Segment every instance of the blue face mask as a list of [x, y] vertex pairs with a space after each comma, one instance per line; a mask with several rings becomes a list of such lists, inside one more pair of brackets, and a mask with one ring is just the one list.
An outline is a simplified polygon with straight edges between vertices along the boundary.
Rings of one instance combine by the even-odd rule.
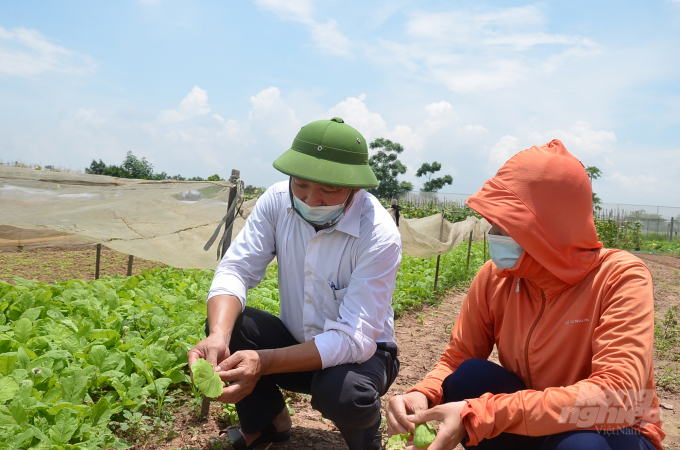
[[346, 201], [341, 204], [332, 206], [310, 206], [300, 200], [293, 194], [293, 199], [295, 208], [302, 218], [315, 225], [321, 226], [333, 221], [342, 217]]
[[488, 234], [489, 250], [491, 258], [495, 265], [500, 269], [509, 269], [513, 267], [523, 252], [523, 248], [513, 239], [509, 236], [505, 236]]

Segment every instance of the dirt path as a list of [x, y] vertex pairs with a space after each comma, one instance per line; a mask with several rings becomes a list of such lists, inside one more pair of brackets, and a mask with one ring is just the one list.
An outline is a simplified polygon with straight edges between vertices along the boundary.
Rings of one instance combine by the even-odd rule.
[[[671, 306], [680, 307], [680, 258], [666, 255], [644, 254], [635, 254], [645, 262], [650, 269], [654, 278], [655, 292], [655, 313], [658, 323], [662, 322], [664, 315]], [[657, 385], [657, 391], [662, 407], [662, 427], [667, 436], [663, 443], [668, 449], [680, 449], [680, 393], [677, 385], [668, 389]], [[680, 357], [677, 347], [673, 353], [676, 356], [669, 359], [660, 358], [656, 350], [654, 361], [655, 372], [655, 379], [659, 380], [663, 375], [678, 368], [678, 361]], [[664, 408], [664, 405], [673, 409]]]

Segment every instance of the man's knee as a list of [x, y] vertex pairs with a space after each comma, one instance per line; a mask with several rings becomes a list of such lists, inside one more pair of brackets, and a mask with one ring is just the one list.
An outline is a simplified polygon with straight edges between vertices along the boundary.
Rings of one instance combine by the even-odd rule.
[[380, 418], [380, 398], [375, 386], [367, 377], [356, 373], [350, 370], [345, 366], [338, 366], [318, 371], [314, 378], [312, 384], [312, 407], [321, 412], [324, 417], [333, 421], [339, 428], [354, 429], [364, 429], [373, 426]]

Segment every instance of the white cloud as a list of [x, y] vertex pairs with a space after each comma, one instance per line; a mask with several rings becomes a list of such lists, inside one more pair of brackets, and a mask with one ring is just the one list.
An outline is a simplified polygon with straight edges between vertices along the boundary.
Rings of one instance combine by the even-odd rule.
[[333, 19], [329, 19], [326, 23], [320, 23], [313, 19], [313, 7], [311, 1], [307, 0], [255, 0], [255, 3], [261, 8], [274, 13], [282, 20], [289, 20], [303, 24], [309, 30], [311, 39], [315, 44], [316, 48], [322, 53], [339, 56], [352, 56], [351, 43], [349, 39], [337, 29], [337, 21]]
[[0, 73], [23, 77], [35, 76], [47, 72], [57, 72], [71, 74], [86, 74], [93, 73], [97, 67], [91, 57], [74, 52], [51, 42], [37, 30], [21, 28], [15, 28], [10, 30], [0, 27]]
[[86, 124], [98, 127], [108, 122], [108, 119], [99, 117], [94, 109], [90, 109], [80, 108], [74, 116], [74, 120], [82, 124]]
[[157, 120], [162, 123], [169, 123], [186, 121], [195, 116], [208, 114], [211, 110], [208, 104], [208, 99], [207, 92], [196, 85], [192, 90], [181, 102], [177, 109], [166, 110], [162, 111]]
[[489, 165], [495, 170], [499, 168], [503, 165], [513, 156], [518, 152], [519, 144], [519, 139], [511, 135], [503, 136], [498, 143], [493, 146], [489, 154]]
[[618, 187], [626, 192], [638, 194], [640, 192], [644, 192], [649, 194], [658, 195], [662, 193], [662, 190], [666, 188], [669, 184], [663, 182], [653, 174], [646, 175], [640, 174], [629, 176], [623, 174], [619, 172], [614, 172], [607, 178], [615, 183]]
[[560, 139], [568, 150], [572, 153], [576, 155], [592, 156], [600, 153], [613, 152], [617, 139], [615, 133], [611, 131], [601, 130], [593, 130], [591, 124], [585, 121], [579, 120], [567, 130], [555, 130], [544, 133], [530, 133], [529, 138], [534, 143], [531, 145], [539, 145], [554, 139]]
[[552, 34], [543, 30], [547, 21], [541, 10], [534, 5], [518, 8], [498, 8], [485, 12], [474, 12], [459, 10], [442, 13], [415, 14], [407, 23], [406, 43], [384, 40], [371, 50], [371, 56], [383, 63], [391, 63], [405, 68], [413, 78], [442, 83], [452, 90], [461, 93], [506, 87], [520, 81], [550, 75], [571, 60], [587, 58], [600, 51], [592, 40], [576, 35]]
[[449, 102], [441, 101], [442, 102], [434, 103], [430, 104], [425, 107], [426, 112], [432, 117], [437, 117], [452, 111], [452, 106]]

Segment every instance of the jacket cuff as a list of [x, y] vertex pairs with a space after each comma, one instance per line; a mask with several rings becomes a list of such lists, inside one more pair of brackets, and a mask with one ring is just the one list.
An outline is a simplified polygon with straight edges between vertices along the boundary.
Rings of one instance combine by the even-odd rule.
[[482, 436], [478, 436], [475, 430], [475, 426], [477, 421], [473, 406], [470, 401], [466, 401], [466, 405], [462, 409], [460, 414], [461, 422], [466, 429], [467, 435], [466, 445], [470, 446], [474, 446], [478, 445], [483, 438]]

